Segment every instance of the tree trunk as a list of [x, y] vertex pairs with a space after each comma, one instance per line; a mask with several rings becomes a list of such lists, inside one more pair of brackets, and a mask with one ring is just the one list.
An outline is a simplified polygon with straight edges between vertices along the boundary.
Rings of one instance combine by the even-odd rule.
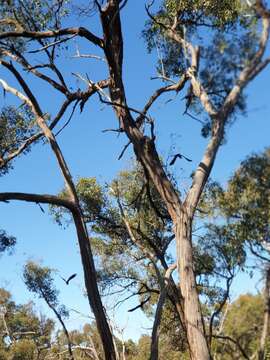
[[265, 356], [265, 348], [269, 330], [269, 326], [270, 308], [270, 268], [268, 265], [266, 272], [266, 277], [264, 295], [265, 308], [264, 309], [264, 318], [263, 327], [260, 340], [260, 347], [258, 353], [258, 360], [264, 360]]
[[48, 306], [54, 313], [60, 323], [62, 327], [67, 340], [68, 350], [69, 354], [69, 358], [70, 360], [74, 360], [74, 358], [72, 348], [72, 343], [70, 338], [69, 333], [63, 320], [61, 315], [60, 314], [57, 310], [55, 306], [52, 305], [50, 301], [49, 301], [42, 288], [40, 287], [39, 289], [44, 299]]
[[179, 275], [181, 292], [184, 300], [184, 310], [186, 330], [190, 351], [191, 360], [210, 360], [211, 358], [204, 330], [199, 299], [196, 284], [196, 280], [193, 265], [193, 261], [192, 240], [191, 229], [192, 221], [185, 211], [182, 210], [175, 228], [177, 251], [178, 271]]
[[[154, 136], [151, 138], [145, 136], [136, 122], [131, 115], [130, 110], [127, 105], [122, 75], [123, 51], [123, 41], [120, 16], [119, 0], [109, 0], [100, 13], [103, 30], [104, 52], [107, 60], [110, 77], [109, 91], [111, 101], [108, 103], [112, 105], [119, 121], [119, 126], [126, 134], [133, 145], [136, 156], [138, 160], [148, 174], [165, 203], [175, 226], [176, 239], [177, 245], [178, 268], [182, 293], [184, 300], [184, 305], [185, 319], [187, 330], [187, 336], [192, 360], [209, 360], [210, 356], [204, 332], [200, 306], [197, 291], [192, 259], [191, 230], [191, 217], [188, 223], [184, 217], [179, 215], [183, 212], [183, 206], [177, 192], [165, 172], [156, 149]], [[215, 155], [219, 144], [215, 138], [208, 151]], [[203, 185], [207, 181], [208, 171], [207, 176], [203, 175]], [[218, 135], [222, 134], [222, 129], [218, 128]], [[196, 194], [198, 198], [204, 186]], [[214, 156], [210, 160], [210, 164], [212, 164]], [[216, 146], [215, 151], [211, 149]], [[203, 163], [203, 172], [205, 167]]]
[[76, 228], [78, 238], [79, 242], [80, 250], [84, 273], [85, 284], [90, 305], [92, 309], [95, 316], [96, 321], [98, 330], [102, 341], [105, 357], [106, 360], [115, 360], [116, 358], [114, 346], [112, 336], [105, 314], [101, 300], [99, 295], [99, 291], [97, 285], [96, 272], [91, 248], [88, 235], [79, 208], [77, 211], [73, 211], [73, 216]]
[[155, 317], [152, 332], [151, 341], [151, 345], [150, 360], [158, 360], [159, 354], [159, 344], [160, 324], [161, 322], [163, 309], [167, 295], [168, 287], [170, 284], [170, 280], [171, 274], [176, 267], [176, 264], [173, 264], [167, 269], [164, 277], [163, 282], [161, 285], [160, 293], [157, 305]]
[[36, 119], [36, 123], [40, 128], [48, 141], [57, 161], [65, 182], [67, 192], [69, 196], [69, 200], [73, 204], [71, 209], [77, 233], [83, 266], [85, 283], [89, 301], [96, 319], [97, 325], [101, 338], [106, 360], [115, 360], [115, 351], [114, 351], [112, 335], [110, 331], [102, 304], [98, 289], [94, 262], [89, 240], [88, 232], [83, 219], [83, 215], [81, 210], [77, 193], [70, 171], [55, 136], [50, 128], [47, 124], [46, 119], [35, 97], [26, 83], [18, 71], [10, 64], [6, 63], [6, 65], [14, 75], [26, 94], [27, 96], [10, 86], [4, 81], [0, 79], [1, 84], [5, 90], [13, 94], [29, 106]]

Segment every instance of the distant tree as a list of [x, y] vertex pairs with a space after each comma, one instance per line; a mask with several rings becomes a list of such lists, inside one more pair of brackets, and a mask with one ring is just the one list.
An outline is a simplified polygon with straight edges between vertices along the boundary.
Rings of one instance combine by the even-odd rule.
[[20, 341], [20, 342], [12, 344], [10, 349], [11, 357], [14, 360], [33, 360], [35, 357], [35, 345], [33, 341], [31, 340], [24, 339]]
[[[67, 352], [68, 340], [65, 331], [60, 329], [54, 332], [54, 322], [42, 315], [37, 315], [34, 304], [31, 302], [23, 305], [19, 305], [14, 302], [10, 293], [4, 289], [0, 287], [0, 360], [46, 360], [52, 358], [56, 358], [60, 360], [70, 359], [70, 355]], [[73, 358], [76, 360], [92, 359], [97, 360], [104, 360], [103, 346], [96, 323], [86, 323], [80, 330], [74, 329], [69, 332], [69, 340], [72, 345]], [[45, 294], [50, 303], [62, 317], [64, 312], [62, 307], [54, 297], [57, 293], [53, 285], [48, 279], [48, 273], [44, 267], [42, 267], [42, 273], [39, 265], [39, 280], [37, 280], [37, 264], [28, 264], [28, 270], [31, 274], [31, 280], [28, 275], [28, 286], [31, 282], [31, 287], [35, 293], [44, 298]], [[124, 341], [124, 353], [123, 348], [122, 340], [114, 336], [115, 342], [117, 348], [116, 352], [120, 360], [133, 360], [138, 352], [138, 347], [136, 343], [130, 339]], [[38, 289], [42, 285], [43, 287], [43, 295]]]
[[218, 360], [226, 360], [247, 359], [256, 358], [259, 347], [260, 340], [260, 336], [263, 326], [263, 297], [260, 295], [253, 295], [247, 294], [241, 296], [231, 304], [229, 306], [224, 322], [222, 332], [217, 337], [214, 342], [215, 352], [215, 358]]
[[232, 270], [235, 266], [243, 270], [252, 271], [245, 266], [251, 266], [247, 261], [248, 255], [251, 255], [256, 264], [256, 268], [260, 267], [265, 280], [263, 284], [263, 296], [259, 299], [265, 303], [260, 306], [261, 315], [264, 319], [263, 326], [257, 329], [260, 334], [260, 345], [256, 343], [258, 355], [258, 359], [264, 359], [267, 343], [267, 339], [269, 335], [270, 303], [270, 272], [269, 268], [270, 256], [270, 240], [269, 236], [270, 206], [269, 198], [270, 184], [270, 153], [268, 148], [263, 153], [249, 155], [241, 164], [229, 181], [225, 189], [216, 183], [210, 183], [201, 203], [211, 220], [206, 224], [207, 230], [203, 238], [204, 246], [209, 248], [209, 244], [219, 238], [223, 238], [227, 251], [227, 257]]
[[[162, 343], [171, 343], [171, 348], [183, 353], [187, 348], [186, 333], [182, 322], [183, 318], [182, 303], [178, 301], [178, 291], [176, 281], [170, 276], [166, 279], [166, 272], [172, 273], [175, 257], [169, 246], [174, 239], [171, 220], [158, 193], [150, 180], [146, 181], [143, 171], [139, 164], [134, 163], [134, 167], [121, 173], [110, 183], [103, 186], [98, 184], [95, 178], [81, 178], [76, 185], [77, 192], [85, 215], [85, 221], [91, 229], [93, 251], [98, 260], [97, 272], [101, 293], [107, 294], [119, 294], [119, 299], [116, 306], [133, 297], [138, 297], [138, 304], [129, 310], [136, 311], [143, 310], [147, 315], [154, 318], [151, 356], [156, 356], [155, 352], [158, 347], [158, 337]], [[194, 254], [196, 261], [195, 271], [199, 290], [204, 300], [203, 304], [207, 337], [211, 338], [214, 326], [229, 298], [231, 284], [237, 272], [245, 262], [245, 252], [242, 245], [229, 231], [214, 225], [212, 218], [214, 190], [214, 185], [209, 184], [206, 192], [199, 205], [200, 211], [193, 226], [194, 240]], [[52, 213], [58, 223], [62, 224], [71, 222], [67, 213], [56, 207], [52, 207]], [[164, 297], [164, 281], [167, 282], [167, 293]], [[59, 196], [66, 196], [64, 190]], [[204, 226], [204, 230], [197, 231], [197, 226], [200, 230]]]
[[[69, 332], [70, 341], [72, 342], [72, 349], [73, 355], [75, 360], [88, 359], [100, 360], [104, 359], [102, 348], [102, 344], [96, 327], [94, 324], [85, 324], [82, 331], [78, 330], [73, 330]], [[66, 354], [63, 349], [65, 349], [67, 345], [67, 340], [66, 336], [64, 332], [59, 330], [57, 333], [55, 342], [53, 345], [51, 352], [55, 356], [66, 358]], [[95, 338], [96, 333], [97, 337]]]
[[25, 265], [23, 274], [25, 283], [29, 291], [33, 292], [39, 296], [40, 298], [44, 299], [46, 303], [53, 312], [60, 323], [62, 327], [67, 340], [68, 349], [69, 355], [71, 360], [74, 360], [72, 349], [72, 343], [67, 329], [64, 320], [64, 318], [68, 316], [68, 312], [65, 306], [59, 304], [58, 296], [58, 292], [53, 283], [52, 273], [51, 269], [47, 267], [43, 267], [35, 262], [29, 262]]
[[38, 317], [36, 314], [32, 303], [22, 305], [18, 305], [13, 301], [9, 292], [1, 288], [0, 293], [0, 355], [0, 359], [16, 359], [29, 360], [38, 359], [43, 360], [51, 347], [51, 337], [54, 326], [54, 322], [42, 315]]

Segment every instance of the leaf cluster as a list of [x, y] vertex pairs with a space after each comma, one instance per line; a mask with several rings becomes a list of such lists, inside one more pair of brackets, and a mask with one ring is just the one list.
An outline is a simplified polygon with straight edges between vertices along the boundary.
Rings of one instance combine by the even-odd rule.
[[4, 230], [0, 230], [0, 253], [7, 251], [11, 252], [16, 243], [16, 238], [13, 236], [7, 234]]
[[[37, 131], [36, 125], [34, 123], [33, 115], [27, 106], [22, 106], [18, 108], [11, 106], [3, 107], [0, 113], [0, 161], [9, 155], [13, 153], [31, 136]], [[9, 162], [6, 166], [0, 168], [0, 175], [6, 173], [11, 166]], [[30, 147], [26, 149], [29, 151]]]
[[[62, 19], [68, 12], [67, 4], [70, 1], [66, 0], [54, 0], [50, 1], [44, 0], [6, 0], [1, 2], [0, 7], [0, 32], [14, 31], [43, 31], [52, 28], [56, 30], [60, 28]], [[21, 52], [25, 51], [29, 47], [26, 40], [10, 38], [0, 42], [0, 46], [5, 49], [11, 49], [16, 52], [16, 51]]]
[[[143, 34], [149, 51], [158, 48], [160, 54], [158, 59], [157, 70], [160, 75], [173, 79], [178, 78], [191, 66], [189, 50], [184, 45], [172, 40], [168, 33], [169, 29], [174, 25], [174, 30], [180, 37], [194, 46], [198, 46], [200, 50], [199, 57], [199, 66], [197, 70], [198, 79], [203, 86], [216, 110], [220, 108], [243, 67], [249, 63], [258, 46], [257, 25], [257, 18], [253, 9], [243, 1], [239, 0], [230, 1], [226, 0], [218, 1], [214, 0], [204, 1], [200, 0], [186, 1], [167, 0], [162, 2], [160, 9], [152, 13], [151, 18], [146, 24]], [[190, 111], [197, 117], [205, 113], [200, 102], [189, 89], [185, 97], [186, 103], [186, 110]], [[237, 103], [231, 118], [233, 120], [238, 112], [245, 113], [246, 103], [244, 94], [242, 94]], [[208, 116], [203, 115], [202, 136], [207, 137], [211, 131], [212, 123]]]
[[59, 300], [58, 298], [59, 292], [54, 285], [54, 281], [52, 276], [53, 270], [48, 267], [43, 267], [32, 261], [30, 261], [25, 265], [23, 274], [24, 280], [28, 290], [36, 294], [41, 298], [45, 300], [50, 307], [57, 309], [57, 311], [62, 317], [66, 317], [69, 315], [67, 310], [64, 306], [59, 304]]
[[[42, 315], [38, 316], [35, 311], [34, 306], [32, 302], [25, 304], [17, 304], [13, 301], [10, 293], [1, 287], [0, 292], [0, 304], [1, 312], [0, 331], [1, 335], [0, 342], [0, 359], [24, 359], [22, 360], [34, 359], [38, 349], [45, 349], [50, 347], [52, 333], [54, 326], [54, 322]], [[5, 321], [6, 326], [3, 326], [3, 318]]]

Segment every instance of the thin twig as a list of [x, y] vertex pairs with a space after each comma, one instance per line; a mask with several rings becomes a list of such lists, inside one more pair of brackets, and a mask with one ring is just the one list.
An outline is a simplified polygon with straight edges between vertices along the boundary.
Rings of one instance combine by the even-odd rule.
[[73, 34], [72, 36], [62, 39], [56, 41], [48, 44], [39, 49], [28, 51], [28, 53], [32, 53], [31, 54], [40, 52], [45, 50], [49, 48], [50, 47], [63, 43], [75, 37], [76, 35], [77, 37], [77, 34]]

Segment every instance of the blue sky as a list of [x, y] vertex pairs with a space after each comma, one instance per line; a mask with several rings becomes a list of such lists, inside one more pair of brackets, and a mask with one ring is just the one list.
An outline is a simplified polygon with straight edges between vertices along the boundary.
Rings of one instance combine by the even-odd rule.
[[[83, 294], [83, 281], [78, 247], [74, 230], [71, 225], [66, 229], [59, 228], [48, 214], [45, 205], [46, 214], [42, 213], [37, 205], [13, 202], [9, 204], [0, 203], [1, 227], [11, 234], [17, 237], [18, 242], [13, 256], [3, 255], [0, 259], [0, 285], [10, 290], [17, 302], [25, 302], [33, 298], [24, 285], [22, 279], [22, 267], [27, 259], [42, 260], [45, 265], [55, 268], [63, 278], [77, 271], [78, 275], [69, 286], [65, 285], [57, 274], [55, 283], [61, 291], [61, 298], [68, 308], [73, 308], [87, 315], [89, 311], [87, 301]], [[108, 182], [122, 169], [130, 166], [132, 151], [131, 147], [119, 162], [118, 156], [127, 140], [122, 134], [119, 138], [113, 132], [103, 133], [104, 129], [117, 128], [117, 122], [111, 110], [100, 104], [97, 98], [91, 98], [81, 115], [78, 110], [69, 126], [59, 135], [58, 139], [74, 178], [95, 176], [103, 183]], [[211, 177], [225, 184], [242, 159], [252, 152], [262, 151], [269, 143], [269, 118], [270, 114], [268, 81], [270, 73], [268, 69], [248, 87], [248, 116], [239, 118], [228, 130], [226, 144], [221, 147]], [[188, 184], [191, 172], [200, 160], [206, 141], [200, 135], [200, 124], [188, 117], [182, 115], [184, 106], [180, 96], [173, 102], [166, 103], [169, 97], [163, 97], [150, 113], [156, 122], [156, 130], [159, 150], [164, 159], [172, 152], [180, 152], [192, 159], [192, 163], [176, 162], [175, 173], [180, 185], [184, 187]], [[141, 33], [145, 20], [144, 1], [129, 1], [123, 12], [123, 27], [125, 48], [124, 75], [129, 106], [141, 109], [154, 89], [161, 85], [150, 77], [155, 75], [156, 53], [148, 55]], [[48, 193], [56, 194], [64, 185], [54, 158], [48, 146], [41, 143], [34, 147], [30, 153], [17, 159], [14, 164], [14, 170], [0, 179], [1, 183], [1, 191], [14, 191]], [[67, 53], [58, 61], [67, 75], [71, 70], [83, 74], [87, 73], [91, 79], [99, 79], [105, 68], [104, 63], [97, 63], [93, 60], [71, 59], [70, 56], [75, 53], [77, 42], [72, 40], [71, 53]], [[56, 111], [59, 101], [56, 93], [42, 83], [35, 81], [31, 84], [37, 92], [44, 112]], [[140, 310], [129, 315], [126, 332], [126, 337], [138, 338], [139, 334], [146, 331], [141, 328], [149, 328], [151, 323], [145, 319]], [[233, 292], [236, 297], [241, 292], [256, 291], [255, 284], [260, 277], [258, 272], [251, 281], [246, 275], [241, 275], [235, 280]], [[122, 306], [115, 314], [118, 323], [126, 324], [127, 310], [134, 302]], [[81, 326], [87, 319], [72, 312], [70, 319], [67, 323], [70, 327]], [[99, 33], [97, 21], [93, 16], [84, 25]], [[98, 53], [96, 48], [87, 49], [84, 43], [80, 47], [81, 53]], [[36, 306], [44, 312], [49, 313], [44, 304], [38, 301]], [[4, 105], [14, 100], [10, 94], [2, 99]], [[15, 83], [0, 70], [0, 76]], [[109, 299], [105, 303], [113, 303], [114, 299]], [[71, 81], [77, 83], [74, 76]], [[72, 18], [71, 23], [77, 20]]]

